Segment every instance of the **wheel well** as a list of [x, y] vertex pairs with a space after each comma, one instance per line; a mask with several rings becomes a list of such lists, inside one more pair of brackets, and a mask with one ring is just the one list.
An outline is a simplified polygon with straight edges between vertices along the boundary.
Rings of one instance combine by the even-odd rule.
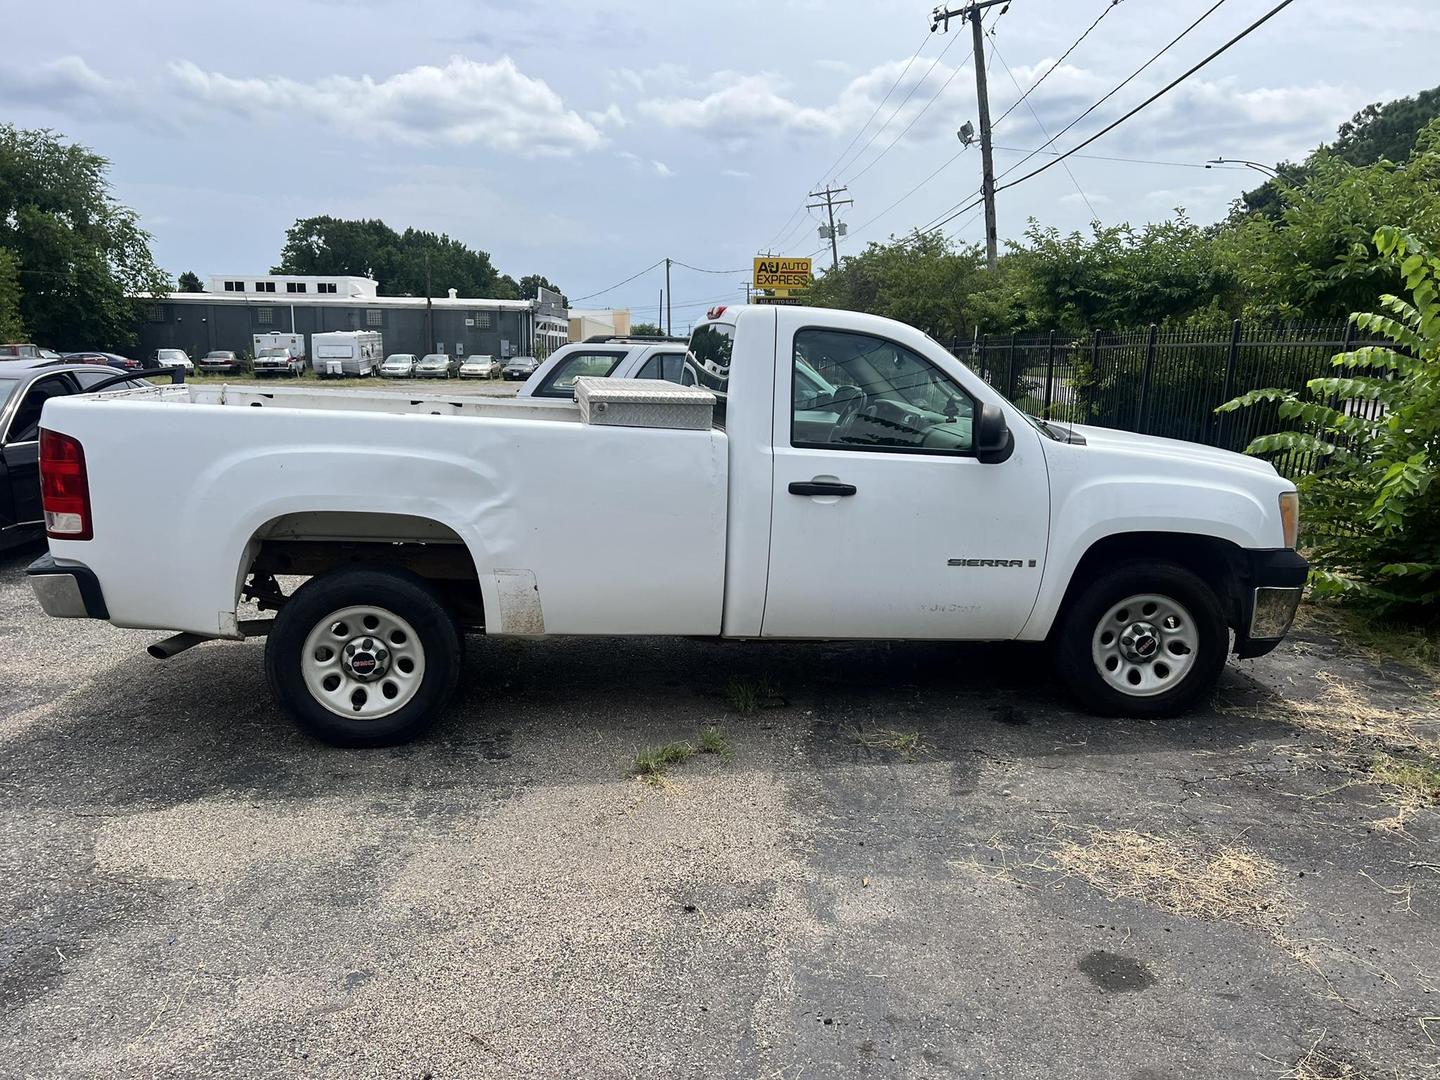
[[1063, 614], [1084, 586], [1109, 567], [1138, 560], [1161, 560], [1175, 563], [1196, 574], [1212, 588], [1231, 628], [1239, 628], [1243, 618], [1245, 564], [1241, 548], [1229, 541], [1215, 537], [1195, 534], [1155, 532], [1135, 532], [1107, 536], [1095, 542], [1084, 554], [1074, 570], [1060, 609]]
[[262, 610], [279, 610], [300, 582], [290, 581], [288, 590], [278, 579], [312, 578], [343, 566], [401, 567], [426, 580], [465, 627], [483, 628], [484, 612], [478, 572], [468, 547], [454, 530], [435, 520], [416, 516], [357, 512], [317, 511], [282, 515], [260, 526], [247, 544], [237, 588], [238, 596], [255, 600]]

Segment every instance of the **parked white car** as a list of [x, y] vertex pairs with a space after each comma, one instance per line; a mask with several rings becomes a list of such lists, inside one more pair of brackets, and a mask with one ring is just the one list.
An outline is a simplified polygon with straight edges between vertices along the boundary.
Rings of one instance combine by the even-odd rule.
[[196, 368], [185, 350], [176, 348], [160, 348], [153, 353], [150, 366], [163, 368], [170, 367], [180, 367], [192, 374]]
[[519, 397], [573, 399], [574, 379], [585, 376], [596, 377], [661, 379], [681, 383], [686, 347], [685, 339], [665, 339], [612, 337], [564, 345], [557, 349], [530, 375], [517, 393]]
[[[1288, 631], [1308, 570], [1295, 548], [1299, 509], [1296, 488], [1264, 461], [1203, 446], [1097, 428], [1055, 426], [1026, 416], [924, 333], [889, 319], [823, 308], [751, 306], [713, 310], [690, 337], [685, 370], [700, 386], [582, 377], [575, 402], [268, 387], [177, 385], [47, 401], [39, 444], [50, 552], [28, 569], [46, 613], [180, 633], [151, 647], [162, 658], [201, 641], [267, 634], [266, 669], [274, 694], [305, 731], [339, 745], [382, 745], [416, 737], [441, 711], [460, 677], [462, 629], [494, 635], [692, 635], [747, 639], [1049, 640], [1063, 681], [1094, 712], [1149, 717], [1174, 715], [1211, 691], [1233, 646], [1242, 658], [1269, 652]], [[169, 549], [186, 553], [158, 579], [135, 568]], [[246, 598], [278, 612], [271, 624], [240, 621]], [[286, 574], [308, 579], [288, 593], [279, 582]], [[155, 460], [166, 462], [165, 483], [154, 483]]]
[[459, 378], [475, 378], [492, 379], [500, 377], [502, 370], [502, 363], [491, 355], [477, 355], [469, 355], [461, 364], [459, 370]]
[[386, 357], [379, 370], [382, 377], [414, 377], [418, 357], [413, 354], [392, 354]]

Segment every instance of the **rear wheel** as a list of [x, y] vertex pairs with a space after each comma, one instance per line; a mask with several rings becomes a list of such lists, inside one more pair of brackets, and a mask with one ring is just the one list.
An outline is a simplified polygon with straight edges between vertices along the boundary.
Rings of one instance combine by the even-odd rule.
[[279, 611], [267, 642], [266, 671], [273, 691], [293, 720], [308, 734], [333, 745], [355, 747], [393, 745], [417, 738], [435, 721], [455, 688], [460, 670], [462, 641], [453, 618], [422, 579], [403, 571], [361, 568], [335, 571], [304, 584]]
[[1193, 572], [1169, 562], [1136, 562], [1101, 573], [1073, 600], [1057, 628], [1057, 657], [1059, 673], [1071, 690], [1089, 709], [1100, 714], [1152, 717], [1176, 715], [1212, 690], [1224, 667], [1229, 640], [1223, 612], [1214, 591]]

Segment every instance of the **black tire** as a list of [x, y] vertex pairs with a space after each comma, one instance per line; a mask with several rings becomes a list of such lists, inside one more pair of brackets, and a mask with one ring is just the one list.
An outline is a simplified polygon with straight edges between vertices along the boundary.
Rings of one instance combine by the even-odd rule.
[[[1059, 677], [1088, 711], [1107, 716], [1166, 717], [1180, 714], [1212, 691], [1224, 668], [1229, 645], [1228, 629], [1219, 599], [1212, 588], [1196, 574], [1176, 564], [1162, 561], [1137, 561], [1105, 570], [1071, 599], [1056, 626], [1053, 641]], [[1176, 601], [1190, 616], [1193, 650], [1186, 668], [1173, 685], [1139, 697], [1139, 692], [1122, 692], [1103, 674], [1094, 652], [1104, 633], [1101, 623], [1117, 604], [1140, 595], [1152, 595]], [[1152, 657], [1137, 664], [1150, 663], [1154, 671], [1163, 667], [1163, 658], [1151, 645]]]
[[[456, 688], [462, 663], [463, 639], [454, 619], [424, 580], [404, 570], [384, 568], [347, 568], [309, 580], [280, 608], [267, 641], [265, 663], [270, 688], [285, 710], [304, 732], [328, 744], [344, 747], [379, 747], [409, 742], [423, 734], [439, 716]], [[323, 703], [311, 689], [302, 670], [307, 640], [336, 613], [348, 608], [367, 606], [391, 613], [413, 629], [421, 665], [413, 695], [396, 711], [369, 720], [341, 715]], [[378, 692], [383, 680], [364, 687]]]

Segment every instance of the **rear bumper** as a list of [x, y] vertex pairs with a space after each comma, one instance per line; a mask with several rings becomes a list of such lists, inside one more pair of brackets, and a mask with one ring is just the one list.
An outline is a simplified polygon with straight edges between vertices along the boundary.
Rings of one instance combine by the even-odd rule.
[[89, 618], [107, 620], [109, 616], [99, 581], [89, 568], [77, 563], [59, 563], [48, 552], [26, 568], [32, 588], [46, 615], [60, 618]]
[[1287, 549], [1252, 550], [1244, 552], [1248, 565], [1242, 600], [1241, 622], [1237, 631], [1235, 651], [1240, 658], [1251, 658], [1266, 654], [1275, 648], [1288, 632], [1301, 599], [1309, 568], [1307, 561], [1293, 550]]

